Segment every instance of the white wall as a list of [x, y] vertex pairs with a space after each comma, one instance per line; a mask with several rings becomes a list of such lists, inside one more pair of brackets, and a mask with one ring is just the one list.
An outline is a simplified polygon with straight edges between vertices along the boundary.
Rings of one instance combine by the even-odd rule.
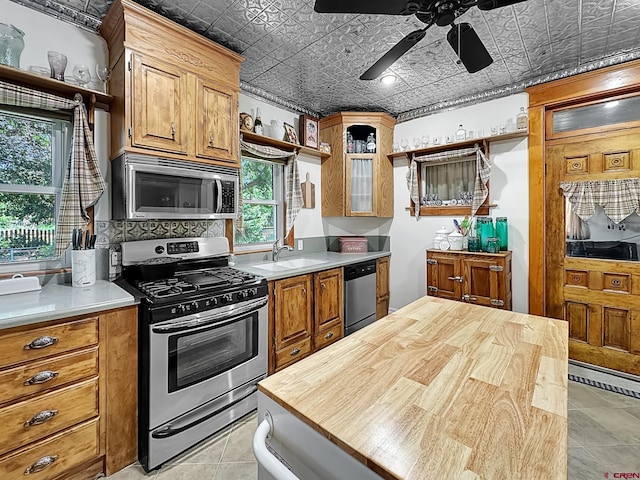
[[[509, 248], [513, 253], [513, 274], [512, 283], [514, 311], [528, 312], [528, 142], [526, 138], [490, 143], [490, 159], [493, 166], [490, 181], [490, 201], [499, 206], [490, 210], [491, 217], [507, 216], [509, 224]], [[433, 238], [437, 229], [443, 225], [453, 230], [453, 217], [438, 216], [414, 218], [404, 209], [409, 203], [406, 176], [409, 164], [406, 159], [394, 160], [394, 195], [395, 215], [390, 228], [392, 258], [390, 272], [390, 308], [397, 309], [424, 295], [426, 291], [425, 249], [433, 247]], [[468, 130], [485, 130], [486, 135], [490, 134], [491, 126], [505, 124], [510, 117], [513, 121], [521, 106], [528, 106], [527, 93], [523, 93], [479, 104], [439, 113], [396, 125], [394, 133], [394, 142], [406, 137], [411, 142], [414, 137], [421, 137], [426, 133], [431, 137], [438, 136], [442, 138], [455, 132], [461, 123]]]
[[25, 47], [20, 57], [20, 68], [27, 71], [30, 66], [40, 66], [49, 68], [47, 57], [47, 51], [53, 50], [65, 54], [68, 59], [67, 67], [65, 71], [65, 78], [72, 78], [72, 71], [75, 64], [83, 64], [90, 68], [92, 75], [92, 81], [96, 77], [94, 72], [96, 64], [106, 65], [108, 54], [106, 43], [100, 36], [31, 9], [6, 0], [0, 0], [0, 7], [2, 11], [1, 22], [8, 24], [12, 24], [24, 32]]

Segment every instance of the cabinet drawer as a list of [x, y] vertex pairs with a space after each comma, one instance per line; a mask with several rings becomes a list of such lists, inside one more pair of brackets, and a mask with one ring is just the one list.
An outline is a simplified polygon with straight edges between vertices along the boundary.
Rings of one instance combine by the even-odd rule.
[[0, 336], [0, 368], [7, 366], [64, 352], [98, 343], [98, 316], [84, 319], [14, 333]]
[[[4, 480], [23, 480], [28, 479], [49, 480], [59, 476], [64, 472], [98, 456], [98, 439], [99, 433], [98, 418], [67, 430], [59, 434], [0, 458], [0, 478]], [[30, 469], [40, 471], [37, 473], [25, 474]]]
[[276, 369], [282, 368], [284, 366], [308, 355], [311, 351], [311, 338], [309, 336], [303, 340], [276, 352]]
[[0, 405], [13, 400], [61, 385], [66, 384], [97, 375], [98, 371], [98, 347], [94, 347], [88, 350], [58, 356], [47, 360], [31, 362], [9, 369], [0, 372]]
[[341, 323], [329, 329], [324, 331], [315, 336], [314, 341], [316, 350], [324, 347], [342, 338], [343, 336], [343, 327], [342, 323]]
[[0, 432], [0, 455], [57, 432], [98, 415], [98, 380], [94, 379], [80, 384], [73, 385], [26, 400], [0, 409], [0, 424], [2, 428]]

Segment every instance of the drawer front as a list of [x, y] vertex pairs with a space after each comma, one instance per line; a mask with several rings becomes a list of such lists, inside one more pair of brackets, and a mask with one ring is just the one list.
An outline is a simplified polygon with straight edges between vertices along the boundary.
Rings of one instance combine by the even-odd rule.
[[98, 378], [79, 384], [73, 385], [21, 402], [0, 409], [0, 455], [55, 433], [98, 415]]
[[[59, 476], [64, 472], [80, 465], [98, 456], [98, 439], [99, 433], [98, 418], [67, 430], [62, 433], [0, 458], [0, 479], [5, 480], [49, 480]], [[31, 473], [25, 474], [30, 469]]]
[[4, 403], [54, 387], [98, 375], [98, 347], [94, 347], [88, 350], [58, 356], [47, 360], [31, 362], [9, 369], [0, 372], [0, 406]]
[[96, 344], [98, 340], [98, 316], [84, 319], [19, 332], [11, 334], [0, 335], [0, 368], [11, 365], [45, 357]]
[[276, 352], [276, 370], [296, 361], [308, 355], [311, 351], [311, 338], [309, 336], [303, 340], [280, 350]]
[[314, 339], [315, 343], [315, 348], [316, 350], [324, 347], [342, 338], [343, 334], [343, 326], [344, 325], [340, 324], [335, 326], [328, 330], [316, 335]]

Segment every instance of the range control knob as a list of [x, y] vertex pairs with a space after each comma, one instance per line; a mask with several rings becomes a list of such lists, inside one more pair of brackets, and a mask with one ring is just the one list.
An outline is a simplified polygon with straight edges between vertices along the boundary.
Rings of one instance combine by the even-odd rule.
[[233, 301], [233, 295], [231, 294], [225, 294], [221, 297], [222, 303], [228, 303]]
[[238, 295], [239, 299], [245, 299], [249, 297], [250, 293], [251, 292], [244, 290], [246, 291], [242, 291], [238, 292]]
[[192, 308], [193, 311], [197, 311], [199, 307], [199, 303], [197, 301], [193, 301], [191, 304]]
[[186, 305], [180, 304], [176, 307], [178, 313], [183, 313], [187, 310], [185, 306]]

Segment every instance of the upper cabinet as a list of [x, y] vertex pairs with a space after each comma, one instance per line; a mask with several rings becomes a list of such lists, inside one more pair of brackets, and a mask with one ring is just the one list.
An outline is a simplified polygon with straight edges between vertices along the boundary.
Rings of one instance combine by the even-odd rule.
[[320, 138], [331, 145], [331, 156], [323, 159], [321, 168], [322, 188], [322, 216], [360, 216], [393, 217], [393, 164], [387, 156], [391, 151], [391, 147], [395, 120], [387, 114], [375, 112], [342, 112], [320, 119]]
[[116, 0], [101, 25], [101, 33], [109, 46], [109, 63], [112, 73], [109, 83], [109, 91], [115, 98], [111, 109], [112, 127], [112, 158], [125, 151], [239, 167], [238, 140], [238, 99], [241, 56], [129, 0]]

